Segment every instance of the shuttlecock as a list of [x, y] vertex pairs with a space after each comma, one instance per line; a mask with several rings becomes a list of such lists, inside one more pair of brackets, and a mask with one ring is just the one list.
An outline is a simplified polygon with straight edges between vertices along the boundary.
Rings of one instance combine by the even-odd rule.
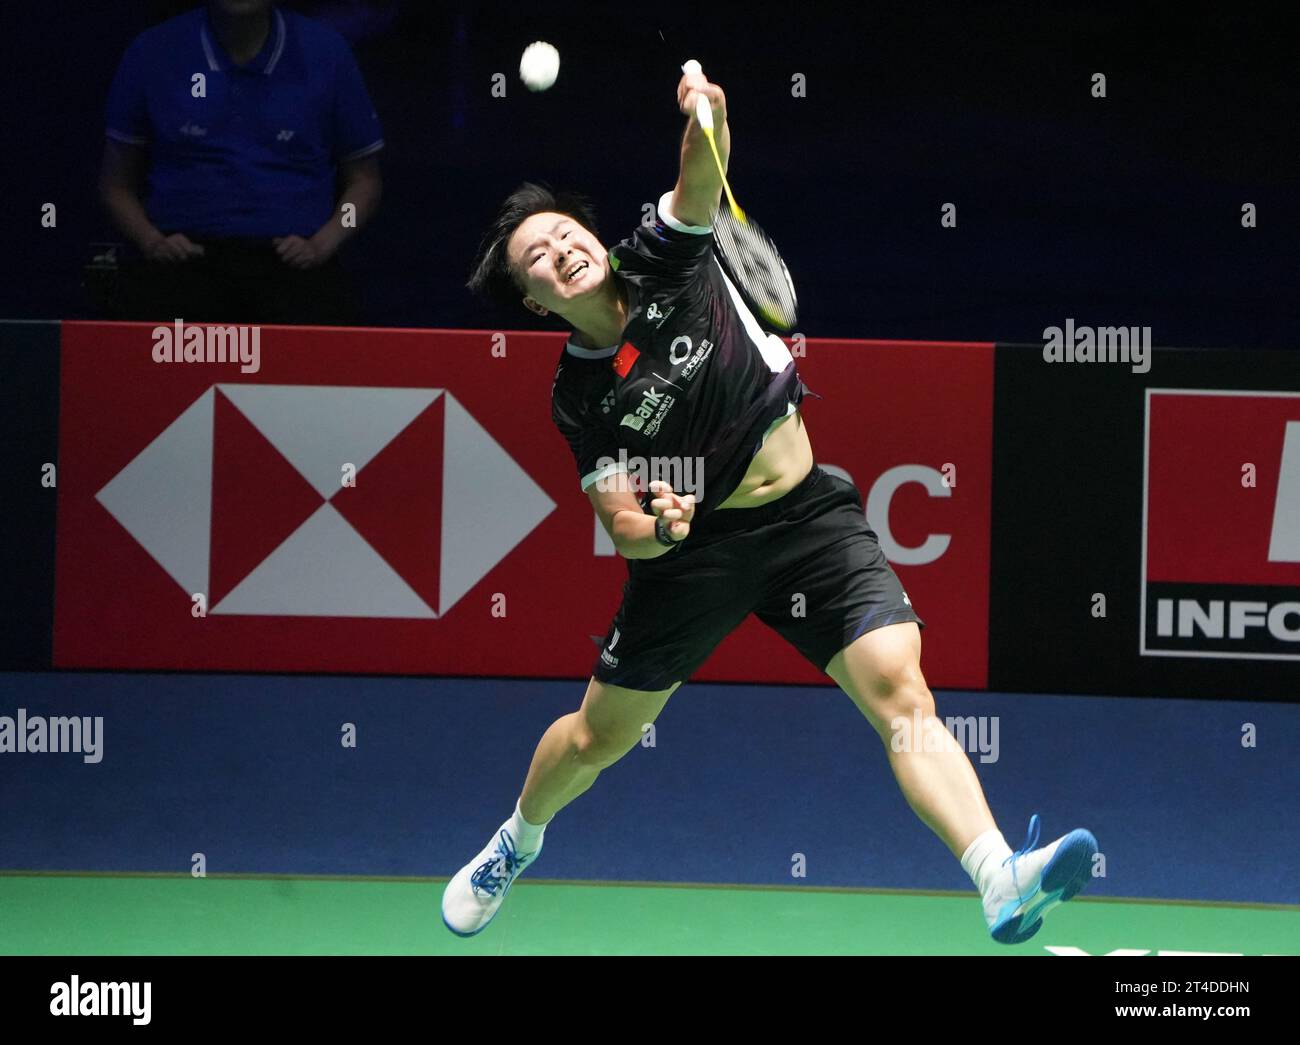
[[560, 61], [558, 51], [551, 44], [541, 41], [536, 41], [528, 46], [523, 53], [519, 69], [521, 80], [532, 91], [536, 92], [545, 90], [552, 86], [557, 77]]

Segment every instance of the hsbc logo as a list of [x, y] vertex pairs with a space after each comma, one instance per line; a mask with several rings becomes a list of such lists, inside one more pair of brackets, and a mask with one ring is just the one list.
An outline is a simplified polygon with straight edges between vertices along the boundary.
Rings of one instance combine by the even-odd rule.
[[[920, 485], [931, 498], [950, 498], [953, 488], [945, 479], [944, 473], [927, 465], [909, 464], [890, 467], [870, 484], [865, 501], [864, 514], [870, 528], [876, 532], [881, 550], [892, 565], [924, 565], [935, 562], [948, 552], [953, 539], [951, 533], [929, 533], [919, 545], [906, 545], [895, 533], [891, 521], [891, 506], [900, 489], [911, 484]], [[845, 468], [821, 461], [822, 470], [858, 487], [852, 476]], [[911, 605], [905, 593], [904, 600]]]
[[[60, 669], [289, 672], [566, 677], [598, 665], [610, 618], [567, 629], [554, 612], [554, 593], [576, 585], [615, 596], [625, 572], [586, 498], [575, 489], [574, 462], [559, 433], [546, 424], [546, 378], [573, 365], [552, 332], [516, 334], [538, 350], [522, 352], [532, 361], [503, 375], [489, 353], [473, 351], [483, 332], [265, 327], [261, 370], [257, 376], [155, 364], [148, 353], [151, 324], [68, 323], [62, 326], [52, 662]], [[879, 403], [868, 426], [850, 404], [827, 427], [862, 478], [861, 495], [893, 489], [893, 542], [932, 562], [942, 549], [942, 584], [925, 567], [897, 566], [911, 600], [949, 634], [934, 669], [946, 682], [975, 689], [986, 684], [989, 516], [992, 350], [937, 347], [937, 358], [953, 361], [961, 378]], [[621, 350], [627, 375], [592, 364], [591, 412], [640, 445], [627, 451], [651, 460], [653, 414], [639, 432], [617, 427], [653, 384], [666, 426], [682, 423], [665, 404], [684, 395], [650, 370], [687, 388], [681, 371], [699, 358], [694, 383], [707, 378], [713, 359], [698, 336], [686, 362], [665, 370], [675, 332], [657, 335], [654, 358], [641, 363], [630, 343]], [[897, 461], [944, 462], [955, 445], [967, 492], [933, 490], [934, 475], [880, 474]], [[904, 387], [916, 353], [908, 346], [882, 346], [889, 382]], [[907, 431], [907, 443], [884, 453], [872, 432]], [[943, 425], [907, 426], [917, 410], [938, 406]], [[207, 594], [207, 618], [191, 614], [197, 592]], [[356, 466], [355, 488], [341, 486], [345, 464]], [[599, 407], [612, 384], [617, 399], [606, 416]], [[622, 636], [610, 654], [627, 660]]]
[[1140, 649], [1141, 655], [1287, 660], [1300, 660], [1300, 392], [1147, 389]]
[[450, 392], [443, 389], [239, 384], [214, 384], [186, 407], [95, 494], [95, 500], [188, 596], [202, 592], [210, 615], [435, 619], [445, 614], [555, 508], [555, 504]]

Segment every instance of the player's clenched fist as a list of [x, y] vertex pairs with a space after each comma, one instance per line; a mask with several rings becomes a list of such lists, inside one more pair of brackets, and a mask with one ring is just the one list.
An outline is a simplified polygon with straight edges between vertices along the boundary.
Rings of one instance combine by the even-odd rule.
[[650, 491], [658, 495], [651, 502], [651, 507], [655, 516], [665, 520], [663, 528], [672, 540], [679, 542], [685, 539], [689, 534], [695, 510], [695, 499], [693, 495], [680, 496], [676, 494], [668, 483], [660, 480], [649, 483]]

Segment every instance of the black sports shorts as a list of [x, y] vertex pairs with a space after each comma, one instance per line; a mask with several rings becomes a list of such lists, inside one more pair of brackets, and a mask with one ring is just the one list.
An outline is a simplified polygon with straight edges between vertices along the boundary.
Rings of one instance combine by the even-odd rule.
[[797, 486], [777, 500], [758, 507], [714, 510], [679, 547], [657, 558], [628, 560], [629, 579], [592, 673], [601, 682], [638, 690], [662, 690], [689, 678], [722, 640], [752, 612], [786, 639], [821, 672], [838, 652], [866, 631], [909, 620], [924, 627], [866, 522], [861, 495], [854, 485], [815, 466]]

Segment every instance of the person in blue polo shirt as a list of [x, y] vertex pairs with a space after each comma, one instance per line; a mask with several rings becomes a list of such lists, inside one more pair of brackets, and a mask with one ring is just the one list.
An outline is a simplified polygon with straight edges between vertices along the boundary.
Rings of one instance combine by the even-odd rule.
[[133, 41], [120, 62], [108, 97], [105, 151], [100, 182], [101, 197], [115, 225], [139, 250], [142, 259], [130, 268], [119, 318], [154, 320], [178, 318], [251, 323], [347, 324], [355, 321], [354, 297], [336, 258], [340, 245], [363, 226], [379, 205], [381, 182], [376, 154], [384, 145], [378, 119], [355, 61], [344, 39], [326, 26], [262, 0], [210, 0], [207, 5], [150, 28]]

